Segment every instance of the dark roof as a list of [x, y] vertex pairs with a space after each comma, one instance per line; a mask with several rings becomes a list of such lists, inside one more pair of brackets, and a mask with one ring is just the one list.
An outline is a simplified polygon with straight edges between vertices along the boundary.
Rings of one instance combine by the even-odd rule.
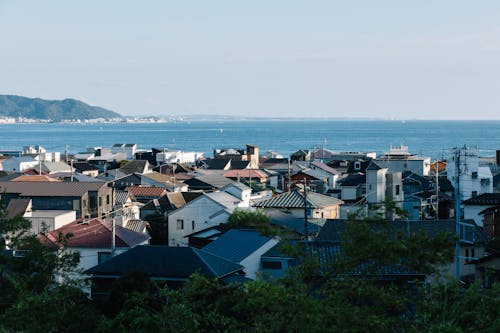
[[[292, 230], [300, 235], [306, 235], [304, 219], [296, 217], [290, 213], [285, 212], [278, 210], [270, 210], [265, 212], [267, 216], [269, 216], [271, 224]], [[308, 229], [307, 231], [309, 235], [313, 234], [313, 235], [317, 234], [321, 228], [319, 225], [309, 222], [307, 223]]]
[[254, 230], [245, 230], [231, 229], [203, 248], [203, 250], [210, 253], [234, 262], [238, 263], [249, 256], [273, 238], [269, 237], [263, 236], [260, 233]]
[[6, 208], [7, 218], [11, 219], [18, 215], [24, 215], [24, 214], [30, 205], [31, 199], [20, 199], [14, 198], [9, 201], [9, 203]]
[[[355, 173], [363, 172], [363, 174], [366, 170], [371, 161], [371, 159], [357, 159], [359, 160], [350, 161], [348, 165], [346, 173], [350, 174]], [[356, 162], [359, 162], [360, 169], [355, 169]]]
[[250, 163], [250, 161], [245, 161], [231, 160], [231, 169], [240, 170], [246, 169]]
[[229, 158], [215, 158], [213, 159], [208, 161], [208, 169], [215, 170], [222, 170], [226, 169], [231, 162], [231, 159]]
[[[51, 244], [55, 244], [58, 239], [59, 233], [73, 235], [64, 246], [70, 247], [85, 248], [111, 248], [112, 232], [112, 227], [110, 223], [104, 222], [98, 219], [93, 219], [89, 220], [79, 219], [60, 228], [53, 230], [45, 236], [40, 236], [40, 240], [45, 243]], [[148, 235], [136, 232], [120, 226], [116, 224], [115, 228], [116, 234], [115, 243], [116, 247], [133, 247], [142, 243], [150, 239]]]
[[373, 161], [371, 161], [371, 162], [366, 169], [367, 170], [380, 170], [383, 168], [378, 165], [378, 164]]
[[[276, 196], [270, 199], [263, 200], [254, 204], [255, 207], [268, 208], [305, 208], [304, 199], [304, 193], [294, 190]], [[328, 196], [313, 192], [307, 192], [307, 203], [309, 207], [325, 207], [331, 205], [338, 205], [342, 203], [342, 201], [338, 199]]]
[[73, 167], [77, 170], [81, 172], [84, 171], [97, 171], [100, 169], [95, 166], [88, 163], [80, 162], [82, 163], [73, 163]]
[[464, 201], [463, 204], [466, 205], [500, 205], [500, 193], [485, 193], [480, 195], [476, 196]]
[[126, 174], [132, 174], [136, 172], [139, 173], [143, 173], [146, 169], [148, 162], [147, 160], [134, 160], [127, 163], [123, 166], [119, 168], [120, 171]]
[[[421, 231], [427, 235], [432, 237], [444, 232], [445, 233], [449, 233], [452, 237], [455, 233], [455, 220], [414, 220], [410, 221], [398, 220], [393, 221], [388, 221], [392, 234], [414, 234]], [[341, 241], [343, 233], [348, 221], [341, 219], [337, 219], [335, 220], [327, 220], [321, 229], [316, 239], [318, 240]], [[469, 226], [474, 229], [461, 228], [461, 239], [466, 238], [467, 240], [474, 239], [475, 242], [486, 242], [481, 228], [476, 225], [472, 219], [466, 219], [461, 221], [464, 225]], [[371, 227], [376, 230], [377, 226]]]
[[44, 197], [51, 196], [81, 196], [90, 191], [97, 191], [105, 185], [104, 183], [100, 182], [0, 182], [0, 192], [11, 193], [17, 193], [21, 196], [29, 197], [34, 196]]
[[366, 175], [362, 173], [358, 173], [354, 174], [350, 174], [348, 175], [344, 178], [339, 180], [338, 182], [340, 186], [358, 186], [362, 184], [366, 183]]
[[172, 247], [162, 246], [142, 245], [131, 249], [103, 263], [88, 270], [86, 273], [101, 276], [120, 276], [132, 271], [141, 271], [153, 278], [187, 279], [191, 274], [198, 273], [210, 277], [216, 277], [221, 278], [243, 270], [242, 266], [234, 263], [201, 250], [190, 247]]

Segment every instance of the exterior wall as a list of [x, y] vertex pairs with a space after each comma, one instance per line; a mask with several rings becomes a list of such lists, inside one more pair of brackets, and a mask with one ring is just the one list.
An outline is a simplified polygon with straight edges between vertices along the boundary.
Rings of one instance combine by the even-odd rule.
[[257, 278], [257, 274], [260, 269], [261, 263], [261, 256], [277, 244], [279, 240], [271, 239], [249, 256], [242, 260], [239, 264], [243, 266], [247, 277], [254, 280]]
[[[187, 246], [188, 242], [187, 235], [227, 222], [227, 218], [229, 217], [229, 213], [225, 212], [225, 207], [213, 201], [206, 196], [202, 196], [197, 199], [174, 211], [168, 215], [168, 230], [169, 246]], [[183, 225], [182, 228], [178, 228], [178, 221], [183, 221]], [[193, 220], [194, 222], [194, 229], [193, 226]]]
[[366, 175], [366, 198], [368, 203], [379, 203], [385, 200], [386, 182], [386, 177], [387, 169], [382, 169], [378, 170], [367, 170]]
[[359, 185], [357, 186], [342, 186], [341, 189], [341, 199], [345, 201], [346, 200], [356, 200], [361, 197], [362, 193], [361, 186]]
[[27, 220], [31, 221], [32, 225], [31, 232], [34, 234], [38, 234], [42, 232], [48, 232], [59, 228], [63, 226], [76, 220], [76, 211], [36, 211], [25, 214], [24, 216]]
[[[468, 276], [474, 276], [476, 273], [476, 265], [469, 262], [472, 260], [471, 251], [474, 247], [474, 258], [479, 258], [484, 256], [484, 247], [480, 247], [471, 245], [461, 244], [460, 248], [460, 252], [459, 267], [461, 277]], [[455, 257], [453, 263], [443, 267], [440, 273], [444, 276], [455, 277], [455, 264], [456, 260]], [[467, 251], [469, 257], [465, 259]]]
[[[479, 158], [475, 149], [469, 148], [461, 148], [460, 164], [464, 166], [466, 162], [467, 168], [462, 167], [460, 178], [460, 191], [462, 200], [466, 200], [475, 195], [479, 195], [485, 193], [493, 193], [493, 177], [489, 167], [484, 167], [479, 165]], [[455, 165], [454, 156], [452, 156], [446, 166], [448, 180], [454, 184], [455, 180]]]
[[483, 227], [483, 216], [478, 213], [485, 209], [488, 207], [482, 206], [478, 206], [464, 205], [464, 219], [473, 219], [478, 226]]
[[[260, 272], [263, 278], [266, 279], [273, 280], [278, 279], [283, 277], [290, 266], [290, 258], [270, 257], [268, 258], [261, 258], [260, 265], [261, 269]], [[272, 268], [268, 268], [264, 267], [266, 262], [271, 263], [278, 264], [279, 267]]]
[[380, 166], [384, 168], [388, 168], [390, 173], [399, 172], [410, 171], [416, 174], [423, 176], [428, 176], [430, 172], [430, 157], [416, 157], [414, 156], [412, 157], [400, 159], [380, 158], [375, 159], [375, 162]]
[[7, 159], [2, 162], [3, 167], [3, 171], [12, 172], [21, 172], [26, 170], [29, 169], [37, 167], [39, 165], [39, 161], [23, 162], [18, 162], [20, 161], [14, 158], [9, 158], [11, 159]]
[[249, 207], [250, 196], [252, 190], [250, 189], [246, 190], [242, 190], [234, 186], [228, 186], [223, 189], [223, 190], [228, 193], [238, 198], [244, 202], [244, 204], [239, 206], [242, 207]]

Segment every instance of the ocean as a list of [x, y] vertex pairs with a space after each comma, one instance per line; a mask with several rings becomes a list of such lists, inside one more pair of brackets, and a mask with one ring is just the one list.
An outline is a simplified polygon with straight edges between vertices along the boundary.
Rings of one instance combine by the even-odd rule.
[[0, 150], [14, 149], [18, 150], [27, 145], [40, 145], [49, 151], [64, 151], [67, 144], [71, 153], [85, 151], [87, 147], [110, 147], [116, 143], [136, 143], [139, 149], [162, 148], [204, 152], [206, 156], [212, 156], [213, 148], [243, 148], [246, 143], [257, 145], [263, 154], [270, 149], [286, 156], [300, 149], [312, 149], [316, 147], [323, 147], [336, 151], [374, 151], [379, 154], [388, 151], [390, 145], [404, 145], [409, 147], [410, 152], [436, 158], [448, 155], [451, 148], [465, 145], [477, 147], [481, 156], [495, 156], [495, 149], [500, 149], [500, 121], [401, 121], [293, 120], [280, 121], [276, 120], [259, 121], [205, 121], [153, 123], [51, 124], [0, 124]]

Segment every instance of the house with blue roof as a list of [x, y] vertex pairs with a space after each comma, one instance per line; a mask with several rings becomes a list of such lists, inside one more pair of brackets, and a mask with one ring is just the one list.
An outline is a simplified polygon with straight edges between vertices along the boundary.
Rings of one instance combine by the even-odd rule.
[[239, 229], [231, 229], [204, 247], [203, 250], [214, 255], [225, 259], [243, 266], [247, 277], [251, 279], [256, 279], [260, 268], [260, 261], [263, 254], [276, 245], [279, 241], [275, 238], [264, 236], [255, 230]]

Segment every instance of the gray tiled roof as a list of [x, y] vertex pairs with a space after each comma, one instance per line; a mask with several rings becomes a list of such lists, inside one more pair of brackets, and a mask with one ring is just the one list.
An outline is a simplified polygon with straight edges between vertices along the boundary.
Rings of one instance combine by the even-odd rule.
[[[304, 208], [304, 193], [297, 191], [291, 191], [278, 195], [272, 198], [261, 201], [254, 204], [255, 207], [266, 208]], [[309, 207], [320, 208], [332, 205], [338, 205], [342, 203], [342, 201], [338, 199], [328, 196], [313, 192], [307, 192], [307, 202]]]

